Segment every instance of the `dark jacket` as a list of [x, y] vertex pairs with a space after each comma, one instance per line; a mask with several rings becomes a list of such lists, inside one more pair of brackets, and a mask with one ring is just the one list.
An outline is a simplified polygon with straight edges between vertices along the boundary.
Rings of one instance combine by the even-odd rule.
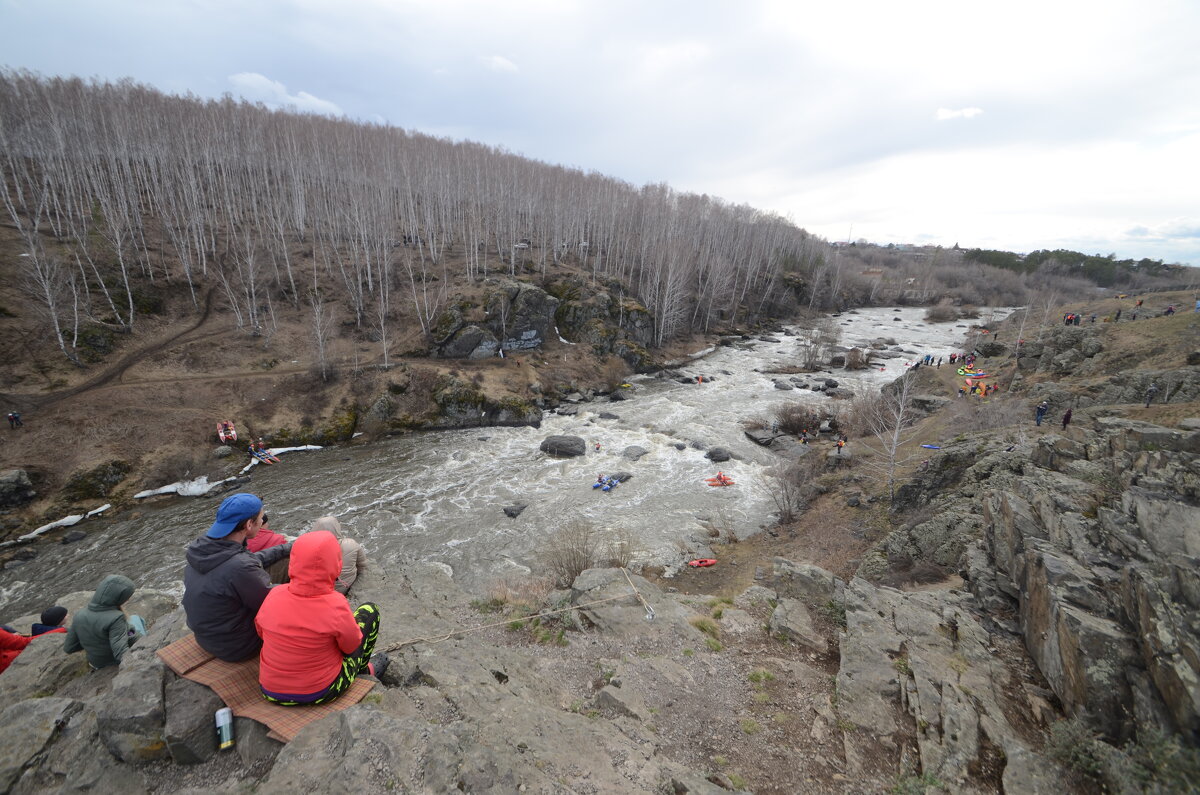
[[68, 628], [56, 625], [49, 625], [38, 623], [34, 623], [31, 627], [30, 636], [38, 636], [43, 634], [59, 632], [66, 633]]
[[68, 653], [84, 650], [90, 665], [96, 669], [119, 664], [129, 645], [128, 625], [121, 607], [132, 595], [135, 589], [133, 581], [121, 575], [109, 575], [101, 582], [88, 606], [76, 614], [67, 633], [63, 648]]
[[183, 604], [188, 625], [194, 632], [198, 644], [208, 652], [225, 661], [238, 662], [256, 656], [262, 645], [255, 627], [255, 617], [270, 588], [269, 577], [264, 569], [289, 555], [291, 544], [275, 546], [258, 553], [249, 553], [242, 544], [225, 539], [213, 539], [203, 536], [190, 543], [186, 551]]

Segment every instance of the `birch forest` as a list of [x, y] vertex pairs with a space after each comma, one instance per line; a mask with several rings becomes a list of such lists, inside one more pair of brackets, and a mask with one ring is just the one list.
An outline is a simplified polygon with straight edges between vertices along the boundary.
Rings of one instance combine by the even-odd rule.
[[738, 323], [772, 311], [772, 302], [804, 285], [805, 302], [818, 309], [839, 289], [824, 243], [781, 216], [656, 184], [639, 187], [601, 174], [543, 163], [486, 145], [436, 138], [395, 127], [282, 111], [233, 100], [168, 95], [130, 81], [114, 83], [9, 71], [0, 73], [0, 189], [7, 219], [19, 234], [22, 289], [43, 314], [61, 352], [74, 362], [81, 325], [100, 323], [124, 332], [136, 329], [142, 312], [138, 295], [158, 286], [185, 292], [197, 313], [210, 290], [223, 300], [216, 303], [251, 334], [268, 329], [284, 304], [321, 323], [336, 302], [342, 316], [385, 339], [400, 326], [428, 332], [456, 286], [501, 274], [543, 279], [557, 266], [569, 266], [600, 282], [618, 281], [651, 312], [658, 344], [689, 330], [706, 330], [717, 320]]

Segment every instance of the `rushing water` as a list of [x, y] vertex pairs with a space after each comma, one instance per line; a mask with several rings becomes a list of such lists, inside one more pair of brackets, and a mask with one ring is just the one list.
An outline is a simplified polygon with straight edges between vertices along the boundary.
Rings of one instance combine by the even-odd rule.
[[[773, 456], [744, 437], [742, 420], [770, 416], [773, 406], [794, 401], [821, 403], [831, 399], [815, 392], [775, 390], [774, 377], [758, 371], [796, 362], [797, 338], [783, 335], [778, 343], [755, 341], [750, 350], [725, 346], [680, 368], [681, 373], [716, 377], [698, 386], [652, 377], [634, 378], [635, 397], [627, 401], [582, 403], [576, 416], [546, 415], [541, 428], [483, 428], [409, 435], [372, 444], [285, 455], [280, 465], [254, 468], [250, 489], [263, 497], [273, 530], [295, 536], [318, 516], [332, 513], [368, 549], [372, 563], [385, 566], [416, 560], [442, 562], [467, 589], [479, 590], [499, 577], [529, 572], [549, 536], [572, 520], [583, 520], [605, 530], [622, 530], [634, 539], [638, 561], [672, 564], [708, 552], [705, 519], [717, 517], [743, 538], [768, 523], [774, 506], [764, 485]], [[92, 588], [106, 573], [124, 573], [142, 586], [180, 592], [184, 546], [211, 523], [217, 499], [165, 497], [112, 519], [86, 523], [87, 539], [69, 546], [42, 544], [34, 561], [0, 573], [0, 620], [43, 608], [53, 596]], [[889, 336], [907, 351], [945, 355], [961, 346], [965, 324], [925, 324], [921, 308], [863, 310], [836, 318], [846, 347]], [[880, 386], [904, 372], [907, 357], [883, 361], [872, 370], [823, 373], [845, 386]], [[555, 460], [538, 451], [542, 439], [552, 434], [579, 435], [589, 442], [587, 456]], [[599, 473], [631, 471], [633, 478], [607, 494], [591, 487]], [[692, 442], [731, 449], [736, 459], [716, 466]], [[738, 482], [731, 488], [710, 488], [703, 482], [719, 468]], [[633, 444], [650, 451], [638, 461], [626, 460], [620, 453]], [[517, 519], [507, 518], [501, 508], [516, 503], [529, 504]], [[599, 419], [602, 410], [620, 419]]]

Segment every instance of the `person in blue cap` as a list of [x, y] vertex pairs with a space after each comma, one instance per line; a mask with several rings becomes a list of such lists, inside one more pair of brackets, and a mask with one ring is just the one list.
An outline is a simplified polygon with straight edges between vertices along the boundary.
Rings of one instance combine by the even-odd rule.
[[186, 551], [183, 604], [187, 621], [201, 647], [218, 658], [230, 662], [238, 662], [257, 656], [262, 642], [255, 628], [255, 618], [271, 586], [266, 568], [291, 555], [291, 543], [271, 547], [255, 554], [246, 550], [246, 541], [254, 537], [265, 523], [262, 499], [253, 494], [238, 493], [225, 498], [217, 509], [216, 520], [204, 535], [190, 543]]

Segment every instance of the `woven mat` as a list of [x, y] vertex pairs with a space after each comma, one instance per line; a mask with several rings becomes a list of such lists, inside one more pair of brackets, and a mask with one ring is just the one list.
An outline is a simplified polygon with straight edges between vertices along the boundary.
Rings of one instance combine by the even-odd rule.
[[158, 650], [157, 654], [174, 672], [185, 678], [210, 687], [236, 715], [249, 718], [265, 725], [270, 729], [269, 736], [286, 743], [293, 739], [300, 730], [314, 721], [359, 702], [374, 686], [375, 680], [361, 677], [356, 679], [349, 690], [333, 701], [322, 705], [284, 707], [265, 701], [259, 686], [259, 661], [257, 657], [240, 663], [229, 663], [218, 659], [198, 646], [193, 634]]

